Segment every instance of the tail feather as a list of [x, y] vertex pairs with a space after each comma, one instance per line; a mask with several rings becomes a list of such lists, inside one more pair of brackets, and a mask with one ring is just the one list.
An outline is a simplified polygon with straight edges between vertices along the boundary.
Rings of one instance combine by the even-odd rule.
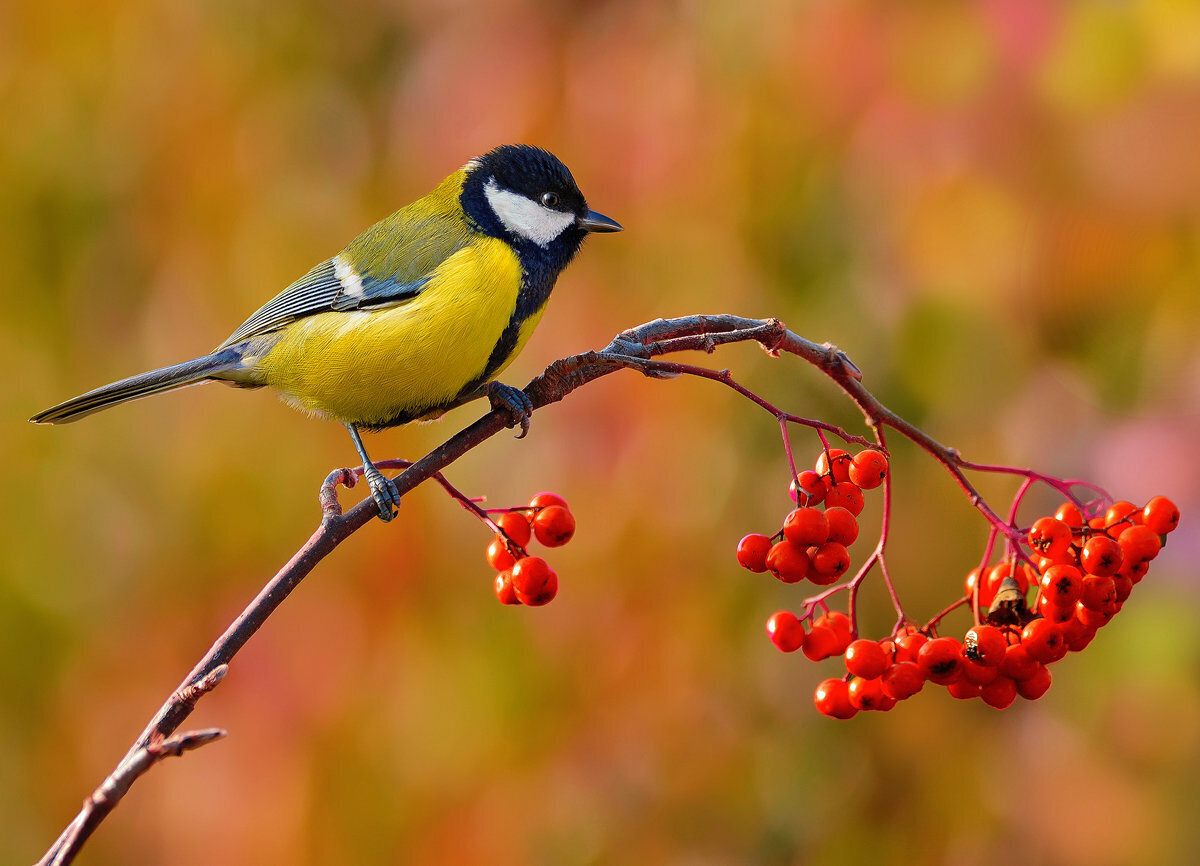
[[52, 407], [32, 417], [30, 421], [41, 424], [69, 423], [112, 406], [154, 394], [198, 383], [208, 379], [217, 378], [218, 374], [238, 368], [241, 356], [239, 349], [235, 347], [178, 364], [147, 372], [109, 384]]

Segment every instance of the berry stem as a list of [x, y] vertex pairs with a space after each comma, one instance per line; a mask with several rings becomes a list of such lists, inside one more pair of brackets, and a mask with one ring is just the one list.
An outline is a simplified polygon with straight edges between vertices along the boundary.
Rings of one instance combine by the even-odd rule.
[[[943, 609], [930, 619], [921, 630], [929, 634], [933, 634], [936, 629], [937, 624], [947, 615], [967, 603], [971, 600], [970, 596], [964, 595]], [[976, 625], [980, 624], [976, 621]]]
[[1043, 483], [1055, 490], [1074, 503], [1078, 507], [1084, 510], [1088, 502], [1077, 497], [1071, 490], [1075, 487], [1082, 487], [1097, 495], [1092, 499], [1098, 499], [1107, 504], [1111, 504], [1111, 496], [1102, 487], [1083, 479], [1064, 479], [1042, 473], [1032, 469], [1001, 465], [976, 463], [960, 459], [960, 464], [963, 468], [973, 471], [1001, 474], [1008, 474], [1022, 476], [1029, 480]]
[[[901, 621], [907, 618], [890, 575], [885, 556], [885, 549], [890, 535], [892, 499], [892, 477], [890, 472], [884, 477], [883, 488], [883, 505], [879, 538], [876, 549], [871, 558], [878, 559], [881, 575], [898, 616]], [[875, 437], [880, 448], [887, 454], [885, 429], [881, 426], [875, 426]]]
[[795, 490], [799, 495], [799, 482], [797, 469], [793, 450], [791, 445], [790, 436], [788, 429], [788, 416], [784, 413], [778, 413], [777, 418], [780, 427], [781, 435], [786, 456]]
[[[778, 321], [739, 320], [734, 317], [722, 317], [746, 326], [741, 339], [756, 339], [773, 355], [783, 351], [801, 357], [817, 366], [839, 386], [861, 411], [867, 424], [875, 428], [890, 427], [923, 449], [944, 466], [972, 504], [990, 524], [1014, 540], [1018, 534], [1014, 527], [1002, 520], [968, 479], [964, 470], [1030, 475], [1062, 491], [1067, 485], [1062, 480], [1028, 470], [970, 462], [885, 406], [861, 384], [861, 374], [845, 355], [831, 345], [818, 346], [786, 329]], [[728, 370], [719, 371], [693, 365], [653, 360], [626, 353], [630, 347], [626, 339], [635, 335], [626, 331], [605, 352], [605, 362], [636, 369], [655, 378], [691, 375], [722, 383], [780, 419], [812, 428], [820, 434], [824, 448], [829, 447], [823, 433], [832, 433], [847, 442], [869, 447], [874, 444], [835, 425], [786, 413], [734, 380]], [[708, 332], [687, 337], [677, 336], [678, 331], [665, 339], [641, 343], [641, 349], [651, 355], [687, 349], [711, 350], [715, 344], [737, 341], [732, 329], [718, 334]], [[713, 321], [708, 317], [699, 317], [701, 328]], [[657, 322], [655, 330], [668, 327], [669, 323]], [[619, 345], [621, 353], [609, 352]]]
[[[610, 355], [609, 359], [657, 378], [668, 378], [681, 375], [694, 376], [723, 384], [768, 412], [783, 424], [791, 423], [813, 428], [820, 435], [824, 432], [830, 433], [847, 442], [870, 448], [874, 443], [861, 436], [850, 433], [840, 426], [815, 419], [810, 419], [784, 411], [742, 385], [733, 378], [729, 370], [718, 370], [689, 364], [645, 359], [622, 355]], [[822, 441], [828, 447], [827, 442], [822, 434]]]
[[465, 509], [473, 514], [493, 532], [507, 538], [501, 529], [492, 519], [488, 511], [478, 503], [486, 501], [484, 497], [474, 498], [470, 497], [460, 491], [439, 471], [430, 476], [456, 501]]
[[828, 612], [827, 599], [839, 592], [849, 590], [853, 581], [848, 581], [836, 584], [827, 588], [817, 595], [805, 599], [803, 603], [804, 607], [804, 612], [800, 619], [810, 619], [818, 606], [819, 606]]
[[1020, 560], [1036, 568], [1036, 565], [1030, 556], [1026, 553], [1023, 545], [1028, 543], [1027, 530], [1016, 528], [1016, 521], [1020, 506], [1025, 496], [1039, 479], [1026, 476], [1013, 498], [1008, 517], [1008, 524], [1015, 530], [1016, 534], [1006, 536], [1006, 555], [1015, 559]]

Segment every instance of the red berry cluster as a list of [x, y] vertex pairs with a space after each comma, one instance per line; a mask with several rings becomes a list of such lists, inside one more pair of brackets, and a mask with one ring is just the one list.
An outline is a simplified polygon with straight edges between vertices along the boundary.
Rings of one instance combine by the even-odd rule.
[[509, 605], [541, 606], [553, 600], [558, 590], [558, 576], [541, 557], [527, 555], [526, 547], [534, 538], [545, 547], [558, 547], [566, 544], [574, 535], [576, 523], [565, 500], [553, 493], [540, 493], [532, 499], [528, 506], [506, 510], [494, 520], [500, 529], [486, 550], [486, 560], [498, 573], [495, 580], [495, 593], [500, 602]]
[[[906, 624], [884, 640], [855, 639], [854, 624], [841, 612], [829, 612], [815, 620], [806, 634], [802, 618], [783, 610], [768, 619], [767, 632], [781, 651], [801, 649], [813, 661], [842, 654], [848, 675], [824, 680], [815, 691], [814, 702], [820, 713], [844, 720], [863, 710], [887, 710], [921, 690], [926, 682], [942, 685], [957, 699], [979, 698], [994, 708], [1005, 709], [1019, 696], [1029, 700], [1040, 698], [1051, 686], [1050, 666], [1070, 652], [1083, 650], [1120, 609], [1161, 548], [1165, 536], [1177, 527], [1180, 513], [1171, 501], [1158, 495], [1141, 509], [1128, 502], [1118, 502], [1088, 520], [1074, 503], [1064, 503], [1053, 517], [1040, 517], [1026, 535], [1032, 556], [1027, 562], [1004, 561], [987, 570], [975, 569], [966, 578], [965, 591], [978, 623], [960, 639]], [[1028, 604], [1028, 589], [1036, 586], [1033, 604]]]
[[865, 506], [863, 490], [877, 488], [887, 476], [888, 458], [880, 451], [868, 449], [852, 456], [843, 449], [830, 449], [821, 453], [813, 470], [802, 471], [791, 484], [791, 495], [797, 507], [788, 514], [780, 531], [772, 537], [756, 533], [745, 536], [738, 545], [737, 558], [742, 566], [755, 573], [770, 572], [781, 581], [791, 584], [807, 579], [818, 586], [833, 584], [850, 569], [851, 559], [848, 549], [858, 537], [857, 516]]

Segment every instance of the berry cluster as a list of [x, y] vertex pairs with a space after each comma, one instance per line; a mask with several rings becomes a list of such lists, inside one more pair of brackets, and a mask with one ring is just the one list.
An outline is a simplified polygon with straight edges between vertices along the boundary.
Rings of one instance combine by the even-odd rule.
[[[785, 653], [800, 650], [813, 662], [841, 655], [847, 674], [822, 681], [813, 696], [817, 710], [828, 716], [846, 720], [861, 710], [888, 710], [932, 682], [959, 699], [979, 698], [999, 710], [1010, 706], [1018, 695], [1031, 701], [1042, 696], [1052, 684], [1049, 665], [1085, 648], [1120, 609], [1179, 520], [1179, 511], [1169, 499], [1157, 495], [1141, 509], [1121, 500], [1102, 510], [1065, 502], [1053, 516], [1039, 517], [1025, 533], [1011, 533], [1008, 558], [989, 568], [976, 568], [965, 578], [965, 596], [921, 629], [903, 616], [891, 635], [879, 640], [858, 637], [856, 622], [848, 614], [828, 609], [825, 600], [836, 589], [855, 588], [863, 575], [808, 600], [801, 616], [783, 609], [769, 617], [765, 628], [772, 642]], [[796, 506], [775, 536], [749, 534], [738, 544], [737, 561], [752, 572], [769, 571], [786, 584], [807, 579], [821, 587], [836, 582], [850, 567], [848, 548], [858, 534], [855, 517], [862, 508], [862, 490], [877, 486], [887, 475], [887, 457], [871, 448], [851, 458], [845, 451], [826, 450], [813, 471], [799, 474], [792, 486]], [[961, 639], [936, 633], [941, 616], [956, 606], [970, 606], [975, 623]]]
[[528, 506], [502, 510], [494, 521], [499, 530], [487, 548], [486, 560], [498, 573], [495, 580], [495, 594], [503, 604], [537, 606], [547, 604], [556, 596], [558, 589], [558, 576], [543, 558], [528, 555], [526, 547], [534, 539], [549, 548], [565, 545], [574, 535], [576, 523], [565, 500], [553, 493], [540, 493], [531, 500]]
[[756, 533], [745, 536], [737, 546], [738, 563], [756, 574], [769, 571], [782, 582], [792, 584], [806, 579], [819, 586], [830, 585], [846, 574], [852, 564], [849, 549], [859, 534], [857, 518], [864, 506], [864, 490], [877, 488], [887, 476], [888, 460], [882, 452], [869, 448], [853, 456], [841, 449], [829, 449], [820, 454], [813, 469], [802, 472], [793, 480], [790, 493], [797, 506], [787, 516], [780, 531], [772, 537]]

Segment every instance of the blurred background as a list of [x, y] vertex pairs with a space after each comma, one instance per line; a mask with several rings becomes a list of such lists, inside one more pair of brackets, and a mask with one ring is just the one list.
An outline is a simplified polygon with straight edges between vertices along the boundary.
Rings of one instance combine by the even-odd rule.
[[[771, 611], [798, 606], [805, 592], [737, 569], [733, 546], [748, 531], [774, 532], [788, 508], [786, 467], [773, 418], [709, 383], [613, 376], [538, 414], [527, 441], [497, 436], [447, 473], [464, 490], [500, 507], [552, 489], [573, 503], [578, 537], [551, 555], [562, 589], [548, 609], [503, 608], [493, 598], [484, 530], [437, 489], [415, 491], [391, 525], [372, 524], [325, 560], [244, 651], [189, 725], [227, 727], [230, 737], [144, 777], [84, 850], [86, 864], [563, 864], [1186, 863], [1200, 842], [1200, 608], [1194, 564], [1200, 554], [1200, 7], [1190, 2], [738, 2], [209, 2], [18, 0], [0, 5], [0, 253], [8, 275], [0, 327], [0, 435], [6, 460], [0, 555], [0, 861], [35, 861], [215, 637], [316, 526], [319, 482], [354, 456], [344, 429], [302, 418], [269, 396], [210, 385], [123, 407], [62, 429], [28, 425], [30, 414], [106, 381], [206, 352], [271, 295], [358, 233], [491, 145], [522, 140], [552, 148], [572, 169], [593, 207], [623, 222], [626, 233], [593, 240], [561, 281], [541, 328], [505, 378], [521, 384], [555, 358], [605, 344], [619, 330], [654, 318], [706, 312], [779, 317], [800, 334], [844, 347], [886, 404], [971, 458], [1088, 478], [1138, 505], [1163, 492], [1184, 508], [1184, 523], [1122, 613], [1085, 652], [1057, 664], [1047, 697], [1000, 712], [931, 689], [891, 711], [834, 723], [812, 710], [813, 686], [842, 668], [776, 652], [761, 629]], [[986, 528], [941, 470], [897, 441], [893, 570], [909, 613], [923, 620], [952, 599], [980, 555]], [[736, 346], [708, 359], [791, 411], [852, 426], [860, 421], [814, 369]], [[374, 456], [419, 456], [481, 412], [466, 406], [439, 423], [370, 436]], [[864, 589], [864, 630], [879, 636], [892, 622], [881, 586]], [[982, 487], [1003, 508], [1013, 486], [983, 478]], [[796, 435], [799, 455], [816, 456], [816, 438]]]

